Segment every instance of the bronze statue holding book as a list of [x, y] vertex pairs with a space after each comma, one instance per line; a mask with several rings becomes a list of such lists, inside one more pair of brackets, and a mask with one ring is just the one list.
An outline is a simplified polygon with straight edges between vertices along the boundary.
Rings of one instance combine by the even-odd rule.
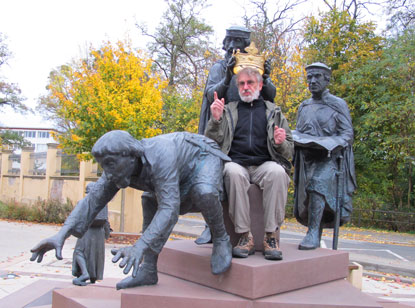
[[352, 194], [356, 187], [353, 153], [352, 148], [354, 134], [349, 110], [344, 100], [329, 93], [326, 87], [330, 83], [331, 69], [323, 63], [314, 63], [306, 67], [308, 86], [312, 96], [301, 104], [298, 110], [296, 129], [293, 133], [295, 148], [294, 166], [295, 200], [294, 213], [297, 220], [308, 228], [307, 234], [299, 245], [299, 249], [304, 250], [319, 248], [323, 228], [335, 228], [333, 248], [337, 250], [337, 237], [338, 227], [349, 220], [352, 210]]

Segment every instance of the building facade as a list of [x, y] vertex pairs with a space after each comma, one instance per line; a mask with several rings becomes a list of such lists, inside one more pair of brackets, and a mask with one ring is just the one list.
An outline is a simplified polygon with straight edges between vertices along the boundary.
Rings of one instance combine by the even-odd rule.
[[[57, 129], [49, 128], [30, 128], [24, 127], [26, 128], [20, 127], [0, 127], [0, 130], [6, 130], [16, 132], [20, 135], [24, 137], [24, 139], [31, 143], [31, 145], [34, 149], [34, 152], [47, 152], [47, 143], [56, 143], [56, 140], [52, 137], [52, 133], [58, 133]], [[18, 148], [12, 148], [13, 152], [16, 154], [20, 154], [22, 149]]]

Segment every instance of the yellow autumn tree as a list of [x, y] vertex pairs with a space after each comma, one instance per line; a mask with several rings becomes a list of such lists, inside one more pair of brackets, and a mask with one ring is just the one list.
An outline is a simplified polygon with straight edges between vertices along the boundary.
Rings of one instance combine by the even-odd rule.
[[48, 94], [40, 98], [39, 108], [47, 114], [48, 118], [54, 120], [63, 132], [58, 137], [61, 146], [69, 153], [80, 154], [84, 152], [89, 152], [97, 139], [106, 132], [117, 129], [129, 131], [137, 139], [155, 136], [161, 133], [159, 126], [161, 119], [163, 102], [161, 93], [166, 84], [160, 77], [152, 71], [152, 61], [144, 56], [143, 52], [133, 50], [128, 42], [119, 42], [114, 45], [107, 41], [100, 49], [90, 48], [87, 59], [82, 59], [70, 65], [65, 65], [52, 72], [49, 77]]
[[274, 65], [270, 76], [273, 83], [276, 87], [276, 95], [274, 100], [276, 104], [280, 106], [292, 129], [296, 128], [295, 127], [297, 111], [299, 104], [309, 95], [305, 78], [305, 70], [301, 52], [299, 46], [295, 46], [284, 55], [271, 53], [267, 56], [273, 59]]

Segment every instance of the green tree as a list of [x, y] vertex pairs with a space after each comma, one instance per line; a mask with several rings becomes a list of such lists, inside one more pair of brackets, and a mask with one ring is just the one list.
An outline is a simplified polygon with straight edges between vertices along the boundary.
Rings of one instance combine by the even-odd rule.
[[51, 119], [59, 122], [59, 124], [67, 129], [57, 136], [60, 143], [68, 154], [79, 154], [90, 151], [96, 140], [102, 135], [110, 130], [119, 129], [128, 131], [137, 138], [153, 137], [162, 131], [156, 125], [161, 121], [162, 108], [162, 96], [161, 92], [165, 85], [158, 75], [152, 72], [152, 61], [144, 56], [142, 52], [133, 50], [128, 43], [119, 42], [114, 46], [108, 42], [99, 49], [90, 48], [89, 58], [80, 60], [77, 65], [63, 66], [49, 74], [48, 95], [39, 99], [39, 107]]
[[157, 68], [162, 71], [171, 86], [181, 87], [189, 93], [204, 81], [204, 71], [211, 61], [209, 61], [216, 52], [210, 46], [210, 36], [213, 32], [212, 27], [206, 24], [201, 17], [201, 13], [207, 6], [206, 0], [166, 0], [168, 8], [164, 13], [161, 22], [153, 34], [148, 31], [145, 25], [137, 24], [143, 35], [150, 37], [151, 41], [148, 46]]
[[[17, 84], [12, 83], [8, 83], [0, 74], [0, 112], [4, 111], [3, 107], [9, 106], [14, 110], [22, 113], [27, 111], [30, 109], [22, 102], [26, 99], [21, 95], [21, 91]], [[12, 55], [8, 48], [5, 35], [0, 32], [0, 68], [7, 63], [11, 56]]]
[[26, 146], [29, 146], [31, 143], [24, 139], [24, 137], [18, 133], [13, 131], [8, 130], [4, 130], [0, 131], [0, 146], [8, 145], [11, 148], [22, 148]]
[[39, 103], [37, 109], [53, 122], [59, 131], [66, 132], [76, 128], [76, 123], [72, 117], [64, 117], [62, 113], [62, 103], [63, 99], [70, 101], [74, 100], [72, 93], [72, 83], [77, 64], [74, 62], [67, 65], [62, 65], [49, 73], [47, 89], [50, 90], [48, 94], [39, 98]]
[[415, 0], [389, 0], [388, 3], [387, 12], [390, 17], [388, 26], [389, 30], [394, 30], [400, 32], [406, 29], [413, 27], [415, 23]]
[[337, 10], [335, 11], [340, 11], [344, 12], [348, 14], [350, 18], [354, 20], [361, 19], [365, 13], [371, 14], [371, 10], [376, 6], [378, 7], [383, 4], [383, 0], [322, 0], [326, 7], [328, 7], [330, 11]]
[[163, 94], [163, 113], [160, 125], [162, 132], [183, 131], [197, 132], [197, 126], [202, 98], [203, 89], [209, 69], [220, 56], [219, 51], [211, 46], [210, 36], [213, 32], [212, 27], [206, 24], [201, 17], [202, 11], [208, 6], [206, 0], [166, 0], [169, 8], [164, 12], [162, 20], [154, 33], [150, 33], [144, 24], [136, 24], [143, 34], [151, 39], [148, 46], [156, 67], [168, 81], [168, 86]]
[[[342, 80], [355, 70], [373, 59], [378, 59], [382, 52], [383, 44], [383, 38], [375, 34], [375, 24], [372, 22], [366, 22], [360, 23], [359, 20], [352, 18], [347, 11], [339, 11], [334, 9], [322, 14], [319, 18], [311, 17], [306, 24], [304, 36], [306, 47], [305, 45], [303, 55], [305, 63], [309, 64], [315, 62], [325, 62], [332, 70], [332, 79], [330, 83], [330, 88], [332, 93], [343, 98], [348, 97], [348, 89], [345, 85]], [[360, 107], [358, 98], [354, 99], [352, 98], [347, 101], [352, 113]]]
[[415, 158], [415, 104], [414, 94], [415, 84], [415, 56], [413, 51], [415, 47], [415, 29], [407, 29], [397, 38], [390, 39], [380, 59], [373, 60], [358, 68], [345, 79], [345, 84], [350, 91], [350, 97], [356, 97], [361, 101], [360, 108], [361, 112], [356, 131], [357, 148], [359, 155], [359, 170], [365, 170], [364, 177], [361, 177], [362, 188], [368, 192], [375, 191], [382, 195], [384, 200], [393, 204], [395, 209], [400, 208], [404, 205], [408, 207], [415, 206], [415, 200], [413, 191]]
[[168, 133], [178, 131], [185, 131], [197, 133], [198, 127], [198, 120], [202, 101], [203, 89], [197, 89], [193, 91], [191, 96], [185, 97], [180, 93], [170, 87], [170, 91], [164, 91], [163, 96], [163, 114], [162, 129], [163, 133]]
[[246, 27], [252, 30], [251, 37], [260, 51], [270, 61], [272, 69], [270, 77], [277, 90], [275, 99], [275, 103], [280, 106], [291, 125], [295, 124], [296, 115], [298, 106], [308, 93], [304, 77], [304, 64], [302, 60], [299, 37], [300, 31], [300, 25], [304, 19], [300, 14], [292, 14], [300, 8], [304, 1], [300, 0], [279, 2], [275, 5], [271, 5], [267, 0], [251, 0], [244, 17]]

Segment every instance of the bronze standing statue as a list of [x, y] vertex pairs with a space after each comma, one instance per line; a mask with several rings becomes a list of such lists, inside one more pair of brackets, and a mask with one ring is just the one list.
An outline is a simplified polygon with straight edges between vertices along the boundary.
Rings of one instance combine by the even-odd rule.
[[222, 174], [224, 161], [230, 161], [229, 157], [222, 153], [215, 141], [201, 135], [183, 132], [157, 136], [153, 138], [137, 140], [125, 131], [112, 131], [103, 135], [94, 145], [92, 154], [105, 171], [96, 183], [94, 188], [84, 199], [80, 200], [57, 234], [42, 241], [32, 249], [31, 260], [41, 262], [45, 253], [55, 248], [57, 258], [62, 260], [62, 248], [67, 237], [71, 235], [81, 237], [99, 212], [115, 195], [122, 188], [130, 187], [144, 191], [142, 198], [143, 216], [143, 233], [139, 240], [132, 246], [112, 250], [114, 264], [121, 259], [120, 266], [127, 275], [132, 268], [132, 276], [127, 277], [117, 284], [118, 289], [158, 283], [157, 266], [158, 256], [178, 220], [178, 215], [190, 212], [201, 212], [212, 232], [213, 245], [211, 259], [211, 269], [213, 274], [222, 274], [231, 267], [232, 247], [224, 225], [220, 195], [223, 185]]
[[299, 245], [299, 249], [304, 250], [319, 248], [323, 228], [336, 228], [336, 213], [338, 218], [337, 224], [341, 225], [349, 220], [352, 210], [352, 194], [356, 187], [353, 152], [352, 147], [354, 134], [349, 110], [344, 100], [329, 93], [327, 88], [331, 75], [331, 69], [323, 63], [314, 63], [306, 67], [308, 87], [312, 95], [310, 99], [305, 100], [298, 109], [296, 129], [293, 133], [295, 145], [295, 156], [294, 160], [295, 172], [294, 176], [295, 190], [295, 200], [294, 213], [297, 220], [308, 228], [307, 234]]

